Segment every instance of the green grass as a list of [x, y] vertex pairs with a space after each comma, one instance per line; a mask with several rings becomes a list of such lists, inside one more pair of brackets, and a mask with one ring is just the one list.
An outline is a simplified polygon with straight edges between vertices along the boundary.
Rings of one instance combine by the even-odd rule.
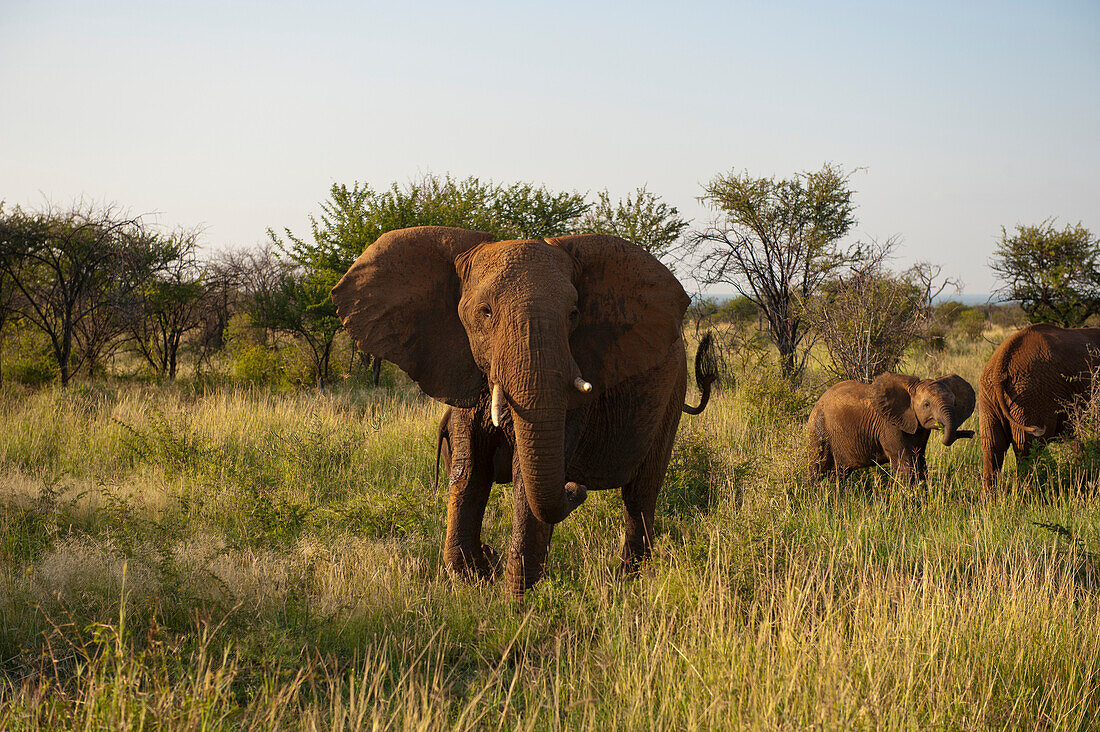
[[[504, 599], [502, 586], [454, 581], [441, 567], [445, 491], [432, 485], [435, 426], [442, 409], [405, 383], [382, 391], [343, 385], [324, 392], [128, 384], [0, 393], [0, 728], [406, 729], [878, 728], [1096, 728], [1100, 723], [1100, 512], [1094, 472], [1069, 448], [1044, 451], [1033, 472], [1017, 477], [1011, 457], [1002, 491], [982, 493], [978, 442], [931, 446], [928, 487], [900, 487], [886, 471], [866, 471], [841, 483], [802, 483], [802, 425], [814, 397], [747, 372], [699, 417], [684, 416], [661, 502], [655, 555], [640, 577], [623, 583], [613, 575], [622, 536], [621, 502], [616, 492], [596, 493], [555, 532], [547, 576], [519, 606]], [[974, 382], [993, 344], [981, 342], [914, 357], [909, 369], [924, 376], [955, 371]], [[489, 505], [485, 536], [500, 551], [509, 541], [510, 490], [497, 488]]]

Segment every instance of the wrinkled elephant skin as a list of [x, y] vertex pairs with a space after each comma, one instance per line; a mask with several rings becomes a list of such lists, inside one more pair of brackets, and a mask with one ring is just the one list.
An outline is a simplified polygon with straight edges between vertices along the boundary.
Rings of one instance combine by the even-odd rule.
[[845, 380], [829, 388], [815, 404], [805, 429], [811, 459], [809, 470], [811, 479], [831, 473], [842, 476], [854, 470], [889, 462], [902, 482], [927, 481], [926, 447], [932, 428], [943, 427], [943, 444], [950, 446], [956, 439], [972, 437], [974, 432], [959, 429], [975, 408], [975, 393], [970, 384], [957, 375], [922, 380], [915, 377], [886, 373], [875, 378], [871, 384]]
[[1091, 389], [1093, 370], [1100, 361], [1100, 328], [1063, 328], [1048, 324], [1034, 324], [1024, 328], [1003, 341], [989, 359], [980, 378], [978, 394], [979, 427], [983, 459], [982, 481], [984, 489], [993, 490], [1009, 446], [1013, 448], [1018, 460], [1028, 455], [1034, 445], [1060, 438], [1068, 432], [1066, 406], [1081, 398], [1087, 398]]
[[444, 560], [452, 571], [490, 577], [496, 554], [480, 542], [481, 523], [492, 482], [509, 476], [514, 483], [513, 534], [505, 569], [509, 594], [516, 598], [541, 577], [553, 527], [584, 501], [589, 490], [621, 488], [627, 520], [622, 565], [632, 569], [651, 549], [655, 500], [669, 458], [686, 391], [686, 356], [679, 328], [689, 300], [679, 282], [660, 262], [639, 247], [616, 237], [594, 235], [496, 242], [486, 233], [443, 227], [413, 227], [384, 234], [360, 256], [331, 293], [341, 319], [360, 349], [396, 363], [429, 395], [454, 407], [445, 417], [450, 496]]

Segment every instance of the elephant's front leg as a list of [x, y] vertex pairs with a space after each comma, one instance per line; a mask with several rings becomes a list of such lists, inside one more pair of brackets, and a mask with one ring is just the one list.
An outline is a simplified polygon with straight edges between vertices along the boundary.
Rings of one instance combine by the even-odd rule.
[[923, 467], [923, 455], [915, 450], [907, 447], [902, 450], [896, 458], [897, 476], [898, 481], [905, 485], [910, 486], [916, 485], [921, 478], [922, 468], [926, 473], [926, 468]]
[[508, 596], [512, 599], [522, 600], [525, 590], [537, 583], [542, 577], [552, 534], [553, 526], [542, 522], [535, 517], [529, 506], [519, 467], [514, 465], [513, 476], [513, 519], [512, 538], [505, 572]]
[[916, 468], [915, 473], [917, 482], [924, 484], [928, 484], [929, 473], [926, 458], [926, 449], [921, 449], [916, 453], [915, 460], [915, 464]]
[[468, 435], [451, 435], [454, 441], [449, 480], [449, 497], [447, 515], [447, 532], [444, 554], [447, 569], [458, 574], [490, 580], [496, 572], [499, 561], [495, 552], [481, 541], [481, 531], [492, 482], [491, 461], [478, 460], [471, 452]]
[[654, 480], [649, 476], [640, 476], [622, 489], [622, 496], [624, 505], [625, 533], [619, 570], [621, 575], [627, 576], [637, 571], [640, 565], [651, 553], [654, 537], [655, 510], [660, 480], [663, 476], [663, 469], [660, 477]]
[[910, 453], [906, 449], [902, 448], [895, 452], [888, 452], [889, 461], [897, 481], [905, 485], [912, 485], [914, 471]]

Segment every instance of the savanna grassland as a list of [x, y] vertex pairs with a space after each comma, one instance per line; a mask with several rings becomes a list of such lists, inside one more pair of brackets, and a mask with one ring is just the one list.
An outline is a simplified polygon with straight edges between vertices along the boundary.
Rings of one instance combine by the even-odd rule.
[[[701, 417], [684, 416], [658, 510], [659, 541], [641, 577], [623, 582], [613, 575], [623, 531], [618, 492], [598, 493], [555, 530], [547, 576], [519, 605], [505, 601], [502, 585], [473, 585], [447, 576], [441, 561], [445, 490], [432, 484], [436, 425], [442, 409], [397, 374], [381, 389], [345, 384], [322, 390], [275, 391], [184, 380], [175, 386], [128, 381], [36, 389], [5, 386], [0, 402], [0, 728], [408, 729], [1023, 728], [1094, 729], [1100, 724], [1100, 512], [1093, 445], [1055, 445], [1018, 477], [1011, 456], [1000, 491], [982, 493], [978, 440], [929, 444], [931, 479], [927, 487], [901, 487], [884, 471], [866, 471], [843, 482], [805, 483], [802, 425], [826, 377], [812, 372], [802, 389], [791, 389], [758, 362], [747, 362]], [[975, 384], [985, 359], [1005, 332], [987, 332], [984, 341], [949, 340], [945, 350], [911, 354], [904, 370], [921, 375], [957, 372]], [[511, 490], [496, 488], [486, 517], [486, 541], [502, 551], [509, 535]]]

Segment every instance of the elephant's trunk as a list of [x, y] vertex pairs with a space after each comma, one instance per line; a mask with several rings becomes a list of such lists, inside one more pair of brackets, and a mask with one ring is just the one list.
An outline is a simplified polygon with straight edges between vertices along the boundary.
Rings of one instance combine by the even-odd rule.
[[561, 521], [584, 500], [585, 495], [566, 491], [564, 463], [565, 408], [540, 413], [530, 410], [514, 410], [513, 415], [519, 471], [529, 506], [534, 516], [544, 523], [553, 524]]
[[943, 426], [943, 433], [942, 444], [946, 446], [952, 445], [954, 441], [960, 437], [958, 433], [959, 421], [954, 410], [948, 407], [943, 407], [936, 416]]
[[585, 488], [571, 484], [567, 489], [565, 478], [565, 419], [569, 393], [576, 387], [573, 383], [575, 367], [568, 349], [567, 333], [557, 334], [551, 321], [534, 318], [518, 325], [518, 342], [525, 347], [515, 354], [502, 355], [490, 377], [495, 384], [502, 384], [512, 416], [519, 473], [516, 477], [522, 481], [528, 504], [535, 517], [544, 523], [553, 524], [560, 522], [585, 499]]

